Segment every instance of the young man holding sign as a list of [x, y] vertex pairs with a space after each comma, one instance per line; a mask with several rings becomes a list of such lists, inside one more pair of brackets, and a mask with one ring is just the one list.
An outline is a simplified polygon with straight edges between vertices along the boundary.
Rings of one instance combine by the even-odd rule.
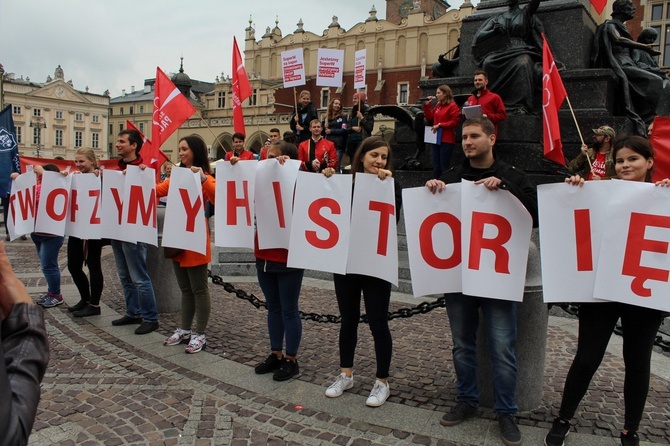
[[[477, 350], [476, 339], [479, 323], [479, 309], [481, 309], [489, 340], [493, 375], [494, 404], [493, 409], [497, 415], [503, 441], [508, 446], [521, 444], [521, 435], [514, 418], [517, 408], [515, 401], [517, 381], [517, 367], [515, 354], [516, 334], [516, 302], [492, 298], [469, 296], [459, 293], [445, 294], [447, 311], [454, 345], [453, 350], [454, 365], [457, 377], [457, 405], [442, 417], [441, 424], [448, 426], [455, 425], [477, 414], [479, 402], [479, 392], [477, 388]], [[535, 188], [524, 173], [505, 163], [494, 158], [493, 149], [496, 138], [494, 125], [488, 118], [481, 116], [464, 121], [462, 132], [462, 146], [466, 158], [461, 166], [454, 167], [445, 172], [440, 179], [429, 180], [426, 185], [433, 193], [442, 191], [448, 183], [458, 183], [462, 180], [474, 181], [475, 185], [482, 185], [493, 191], [500, 189], [509, 191], [518, 198], [531, 215], [535, 226], [537, 221], [537, 201]]]

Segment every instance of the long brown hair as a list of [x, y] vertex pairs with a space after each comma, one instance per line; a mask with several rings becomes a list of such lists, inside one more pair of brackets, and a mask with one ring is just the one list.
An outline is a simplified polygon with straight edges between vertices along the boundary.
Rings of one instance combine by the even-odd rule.
[[437, 89], [443, 92], [445, 96], [444, 102], [439, 102], [443, 104], [448, 104], [454, 101], [454, 99], [453, 94], [451, 89], [448, 85], [444, 84], [445, 85], [440, 85]]
[[364, 172], [363, 159], [366, 153], [372, 150], [384, 147], [388, 147], [388, 154], [385, 169], [393, 171], [392, 154], [392, 150], [389, 144], [380, 136], [370, 136], [361, 143], [355, 153], [352, 164], [352, 172], [355, 176], [355, 172]]
[[[343, 111], [342, 102], [340, 98], [332, 98], [328, 104], [326, 118], [328, 121], [333, 120], [340, 118], [343, 114]], [[337, 112], [333, 110], [333, 105], [335, 101], [340, 101], [340, 108]]]

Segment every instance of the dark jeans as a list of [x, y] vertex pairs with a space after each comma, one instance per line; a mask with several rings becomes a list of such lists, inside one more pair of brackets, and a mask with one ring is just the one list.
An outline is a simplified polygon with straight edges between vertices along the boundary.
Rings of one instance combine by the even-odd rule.
[[302, 321], [300, 317], [298, 303], [304, 271], [303, 269], [289, 268], [283, 263], [268, 261], [261, 259], [257, 259], [256, 264], [259, 284], [266, 299], [268, 313], [267, 321], [271, 347], [271, 351], [282, 351], [283, 343], [285, 338], [287, 356], [297, 356], [302, 334]]
[[577, 352], [567, 376], [560, 409], [559, 416], [568, 420], [574, 416], [576, 409], [587, 390], [593, 376], [600, 365], [617, 320], [621, 318], [623, 333], [623, 355], [625, 367], [624, 392], [625, 416], [624, 429], [636, 432], [641, 419], [649, 388], [651, 353], [656, 334], [664, 317], [660, 311], [621, 303], [586, 303], [581, 305], [579, 315], [579, 334]]
[[444, 171], [448, 170], [450, 166], [451, 158], [455, 145], [452, 143], [442, 143], [438, 145], [436, 144], [431, 144], [432, 148], [433, 177], [437, 179], [441, 176]]
[[334, 273], [334, 282], [336, 295], [341, 316], [341, 324], [339, 341], [340, 357], [340, 368], [352, 368], [354, 364], [354, 357], [357, 341], [358, 327], [360, 315], [360, 301], [362, 292], [369, 325], [374, 341], [377, 366], [376, 377], [382, 379], [388, 378], [392, 354], [392, 339], [388, 323], [388, 313], [391, 289], [391, 283], [378, 278], [355, 274], [339, 275]]
[[[101, 253], [103, 245], [103, 240], [91, 240], [85, 241], [76, 237], [70, 236], [68, 240], [67, 251], [68, 269], [79, 292], [82, 300], [86, 301], [93, 305], [99, 305], [104, 284], [104, 280], [101, 265]], [[83, 269], [84, 264], [86, 264], [90, 275], [90, 281]]]
[[48, 292], [56, 296], [61, 295], [61, 274], [58, 263], [58, 256], [59, 252], [65, 238], [61, 236], [41, 235], [32, 232], [31, 237], [35, 245], [40, 261], [41, 268], [47, 282]]
[[457, 377], [457, 395], [458, 401], [466, 402], [474, 407], [478, 406], [480, 393], [477, 387], [477, 377], [478, 367], [476, 338], [480, 321], [480, 308], [482, 320], [486, 330], [492, 366], [492, 382], [494, 397], [493, 411], [497, 414], [515, 415], [517, 408], [515, 401], [517, 382], [517, 366], [515, 352], [517, 329], [516, 321], [517, 303], [503, 300], [470, 296], [459, 293], [445, 294], [445, 301], [454, 345], [453, 350], [454, 366]]

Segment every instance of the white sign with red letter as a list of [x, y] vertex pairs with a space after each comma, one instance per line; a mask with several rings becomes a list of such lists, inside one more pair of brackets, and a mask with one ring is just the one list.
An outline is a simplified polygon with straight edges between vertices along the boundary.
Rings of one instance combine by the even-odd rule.
[[125, 230], [122, 224], [123, 214], [123, 200], [125, 188], [125, 176], [123, 172], [106, 169], [103, 174], [102, 189], [102, 216], [101, 227], [102, 237], [122, 241], [137, 243], [134, 234], [130, 231]]
[[170, 180], [163, 231], [162, 246], [185, 249], [205, 255], [207, 248], [207, 229], [204, 214], [204, 206], [200, 173], [195, 173], [186, 168], [173, 168]]
[[221, 247], [254, 248], [254, 193], [257, 162], [249, 160], [239, 161], [234, 165], [227, 161], [219, 160], [216, 164], [217, 179], [216, 188], [215, 206], [216, 210], [215, 229], [216, 236], [215, 245]]
[[126, 170], [125, 184], [123, 198], [123, 203], [122, 224], [125, 231], [133, 234], [133, 237], [136, 242], [141, 242], [157, 246], [157, 218], [156, 209], [157, 201], [155, 187], [155, 171], [151, 168], [147, 168], [143, 170], [136, 166], [128, 166]]
[[316, 85], [319, 86], [334, 87], [338, 88], [342, 87], [342, 82], [344, 66], [344, 50], [319, 48], [317, 58], [317, 74]]
[[652, 184], [623, 181], [612, 181], [610, 187], [610, 200], [606, 210], [605, 220], [607, 223], [603, 235], [594, 292], [594, 298], [614, 301], [666, 311], [670, 311], [670, 260], [669, 256], [670, 236], [670, 189], [666, 187], [657, 187]]
[[305, 85], [306, 82], [305, 77], [305, 71], [303, 55], [303, 49], [301, 48], [292, 50], [281, 52], [282, 70], [284, 88], [287, 88]]
[[42, 175], [42, 183], [40, 195], [38, 199], [37, 213], [35, 225], [35, 232], [64, 236], [67, 215], [69, 203], [71, 178], [70, 176], [64, 176], [59, 172], [44, 171]]
[[537, 187], [539, 214], [539, 219], [542, 229], [539, 233], [544, 302], [601, 302], [593, 298], [593, 292], [603, 231], [605, 226], [604, 211], [608, 206], [611, 181], [588, 181], [581, 187], [563, 183], [542, 185]]
[[355, 52], [354, 77], [354, 89], [364, 89], [366, 85], [366, 49], [362, 49]]
[[344, 274], [346, 273], [347, 255], [349, 243], [351, 204], [351, 191], [352, 187], [350, 175], [337, 175], [327, 178], [323, 175], [299, 171], [297, 178], [287, 266]]
[[257, 233], [259, 248], [264, 249], [279, 248], [288, 249], [289, 243], [295, 185], [301, 162], [297, 160], [288, 160], [282, 165], [275, 159], [259, 161], [256, 174], [255, 195], [255, 201]]
[[93, 173], [80, 174], [70, 174], [72, 178], [71, 185], [70, 200], [65, 231], [65, 235], [71, 235], [81, 239], [92, 240], [101, 238], [101, 179]]
[[360, 274], [379, 278], [398, 286], [398, 261], [397, 236], [394, 181], [392, 177], [381, 181], [375, 174], [357, 173], [351, 215], [351, 227], [361, 229], [352, 231], [350, 235], [348, 259], [346, 273]]
[[432, 194], [427, 187], [420, 187], [403, 190], [403, 204], [410, 271], [412, 280], [413, 296], [418, 297], [433, 294], [449, 293], [462, 291], [461, 258], [462, 260], [460, 215], [461, 209], [461, 184], [450, 184], [442, 192]]
[[477, 185], [468, 181], [462, 181], [461, 211], [463, 250], [463, 293], [468, 295], [486, 297], [519, 302], [523, 300], [528, 253], [532, 228], [532, 217], [518, 199], [508, 191], [502, 190], [491, 191], [482, 184]]
[[29, 234], [33, 232], [35, 224], [36, 208], [35, 198], [36, 174], [32, 171], [20, 175], [12, 182], [9, 204], [7, 228], [11, 241], [23, 235]]

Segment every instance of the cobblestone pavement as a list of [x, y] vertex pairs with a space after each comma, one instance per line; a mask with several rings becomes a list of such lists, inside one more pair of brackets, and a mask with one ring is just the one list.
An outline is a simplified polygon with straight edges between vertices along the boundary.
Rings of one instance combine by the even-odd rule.
[[[338, 372], [337, 325], [304, 322], [300, 356], [300, 377], [284, 384], [253, 374], [252, 366], [266, 357], [268, 346], [265, 313], [211, 284], [212, 302], [207, 352], [188, 356], [178, 347], [163, 347], [161, 340], [179, 325], [179, 313], [161, 314], [159, 334], [135, 336], [131, 327], [111, 327], [111, 320], [123, 312], [123, 297], [110, 250], [106, 249], [102, 265], [106, 275], [102, 317], [75, 319], [63, 306], [45, 311], [51, 346], [51, 360], [43, 385], [42, 397], [30, 445], [116, 445], [120, 444], [183, 445], [339, 444], [344, 445], [403, 444], [446, 445], [502, 444], [492, 412], [484, 409], [480, 418], [451, 428], [439, 426], [439, 417], [455, 403], [455, 384], [446, 316], [442, 308], [426, 315], [391, 321], [395, 352], [391, 371], [391, 396], [388, 403], [379, 409], [365, 408], [364, 402], [374, 382], [374, 354], [369, 329], [361, 325], [356, 360], [356, 386], [340, 398], [329, 400], [322, 393]], [[607, 354], [575, 419], [576, 426], [565, 444], [613, 445], [623, 422], [623, 362], [618, 354]], [[567, 319], [552, 317], [549, 329], [542, 408], [517, 415], [527, 445], [541, 444], [560, 402], [562, 387], [576, 344], [575, 330], [563, 327]], [[657, 444], [670, 444], [669, 374], [653, 375], [645, 415], [639, 431], [642, 440]], [[35, 299], [45, 286], [31, 241], [17, 241], [6, 245], [13, 265]], [[325, 284], [306, 280], [300, 306], [304, 311], [337, 314], [334, 292]], [[64, 248], [60, 260], [67, 302], [76, 303], [79, 297], [67, 273]], [[239, 279], [234, 285], [262, 297], [256, 282]], [[655, 358], [669, 370], [670, 359], [655, 354]], [[392, 311], [408, 304], [393, 302]]]

